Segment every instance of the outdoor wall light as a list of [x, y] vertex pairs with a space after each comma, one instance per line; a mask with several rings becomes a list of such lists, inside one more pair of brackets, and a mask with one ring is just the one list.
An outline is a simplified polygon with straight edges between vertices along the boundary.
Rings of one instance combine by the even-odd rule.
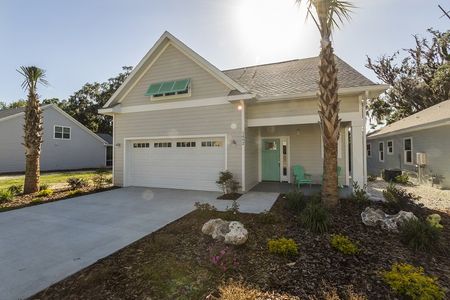
[[237, 108], [240, 112], [243, 108], [243, 106], [242, 105], [238, 105]]

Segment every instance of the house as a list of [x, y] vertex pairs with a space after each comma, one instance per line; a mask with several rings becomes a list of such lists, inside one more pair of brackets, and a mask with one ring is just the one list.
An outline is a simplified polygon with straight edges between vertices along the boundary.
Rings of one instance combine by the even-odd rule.
[[[69, 170], [106, 167], [107, 163], [107, 149], [110, 144], [102, 137], [97, 135], [77, 121], [54, 104], [42, 105], [43, 115], [43, 142], [41, 150], [40, 164], [43, 171], [58, 170]], [[23, 143], [23, 134], [24, 114], [25, 108], [15, 108], [0, 111], [0, 173], [24, 172], [25, 168], [25, 153]]]
[[[315, 57], [221, 71], [166, 31], [135, 68], [127, 79], [99, 112], [113, 116], [114, 163], [113, 168], [114, 184], [120, 186], [141, 186], [201, 190], [218, 190], [216, 183], [219, 171], [226, 169], [232, 172], [241, 185], [244, 193], [262, 181], [293, 182], [292, 166], [301, 164], [317, 184], [321, 182], [323, 155], [318, 113], [317, 84], [319, 59]], [[361, 183], [365, 182], [365, 99], [379, 95], [387, 86], [376, 85], [340, 59], [336, 57], [339, 70], [342, 127], [339, 145], [339, 164], [342, 169], [339, 180], [342, 184], [350, 185], [350, 178]], [[349, 168], [349, 151], [352, 158], [352, 173]], [[348, 131], [352, 132], [351, 150], [348, 138]]]
[[434, 183], [438, 183], [441, 187], [450, 188], [450, 100], [447, 100], [386, 126], [379, 130], [368, 135], [367, 140], [367, 158], [368, 174], [379, 175], [383, 169], [398, 169], [406, 171], [420, 173], [419, 179], [423, 183], [429, 182], [430, 176], [437, 175]]

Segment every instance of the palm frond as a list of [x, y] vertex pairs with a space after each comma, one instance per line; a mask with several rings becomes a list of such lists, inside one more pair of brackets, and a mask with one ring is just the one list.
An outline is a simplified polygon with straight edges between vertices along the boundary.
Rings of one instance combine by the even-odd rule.
[[24, 77], [24, 80], [21, 85], [23, 89], [35, 89], [38, 83], [43, 84], [41, 85], [47, 86], [48, 82], [45, 77], [46, 77], [46, 71], [38, 67], [34, 66], [22, 66], [16, 71], [19, 73]]

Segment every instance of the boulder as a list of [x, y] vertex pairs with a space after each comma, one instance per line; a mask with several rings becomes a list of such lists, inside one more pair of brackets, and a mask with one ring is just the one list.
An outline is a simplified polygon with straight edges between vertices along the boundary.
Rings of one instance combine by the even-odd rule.
[[374, 209], [368, 206], [361, 214], [361, 218], [363, 223], [368, 226], [375, 226], [380, 225], [384, 229], [393, 232], [398, 232], [398, 227], [403, 223], [408, 220], [413, 219], [418, 219], [412, 212], [401, 211], [394, 215], [390, 215], [385, 213], [379, 209]]
[[221, 219], [211, 219], [203, 225], [202, 230], [203, 233], [209, 235], [214, 239], [223, 241], [227, 244], [238, 245], [244, 244], [248, 238], [248, 232], [245, 228], [242, 223], [236, 221], [228, 222]]

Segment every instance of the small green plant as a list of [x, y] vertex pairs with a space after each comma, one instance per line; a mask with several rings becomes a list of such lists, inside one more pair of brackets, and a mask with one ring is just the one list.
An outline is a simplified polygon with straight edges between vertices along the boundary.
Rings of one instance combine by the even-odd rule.
[[87, 180], [83, 178], [71, 177], [72, 178], [68, 178], [66, 182], [67, 182], [71, 189], [71, 190], [75, 190], [84, 188], [88, 186], [89, 184]]
[[14, 198], [14, 194], [10, 191], [6, 189], [2, 189], [4, 190], [0, 190], [0, 203], [8, 202], [13, 200]]
[[23, 185], [12, 185], [10, 186], [9, 186], [7, 190], [11, 192], [12, 194], [16, 196], [21, 194], [23, 191]]
[[397, 211], [407, 208], [408, 204], [412, 202], [420, 199], [421, 198], [413, 195], [413, 194], [406, 192], [406, 190], [402, 188], [397, 188], [394, 184], [390, 183], [387, 188], [387, 189], [383, 191], [383, 195], [385, 199], [385, 205], [390, 209]]
[[424, 269], [421, 267], [415, 267], [411, 265], [402, 263], [397, 263], [392, 266], [391, 271], [385, 271], [381, 274], [383, 279], [395, 293], [409, 298], [415, 300], [435, 299], [436, 300], [444, 299], [445, 295], [444, 291], [439, 286], [436, 282], [436, 278], [424, 274]]
[[225, 212], [224, 219], [228, 220], [232, 220], [237, 218], [239, 211], [239, 202], [238, 204], [237, 200], [234, 200], [233, 199], [231, 207], [227, 206]]
[[52, 195], [54, 191], [50, 189], [43, 189], [36, 193], [36, 196], [39, 197], [47, 197]]
[[368, 175], [367, 181], [368, 180], [369, 182], [373, 182], [376, 181], [377, 177], [378, 176], [372, 175]]
[[96, 189], [99, 189], [103, 187], [107, 184], [107, 176], [109, 172], [107, 169], [104, 169], [103, 168], [96, 170], [96, 174], [92, 179], [92, 180]]
[[45, 183], [42, 183], [41, 185], [40, 183], [39, 190], [45, 190], [49, 189], [49, 185]]
[[293, 256], [298, 254], [298, 247], [296, 242], [292, 239], [288, 239], [283, 237], [284, 238], [274, 239], [270, 239], [268, 242], [268, 249], [270, 253], [285, 256]]
[[82, 194], [83, 192], [83, 191], [79, 189], [74, 189], [76, 190], [72, 190], [67, 193], [67, 196], [70, 197], [76, 196]]
[[360, 205], [367, 205], [369, 202], [369, 198], [366, 191], [367, 186], [365, 185], [361, 188], [358, 183], [359, 182], [353, 182], [353, 188], [352, 197], [351, 199], [356, 203]]
[[221, 171], [219, 174], [219, 178], [216, 182], [222, 190], [224, 194], [232, 194], [237, 193], [240, 187], [239, 182], [235, 181], [233, 175], [230, 171], [226, 170], [227, 171]]
[[432, 214], [428, 216], [426, 220], [430, 225], [438, 229], [443, 229], [443, 225], [439, 223], [442, 221], [441, 220], [441, 216], [438, 214]]
[[415, 250], [429, 251], [437, 246], [439, 242], [441, 234], [441, 230], [437, 228], [428, 222], [417, 219], [410, 219], [410, 220], [403, 222], [400, 228], [400, 239], [402, 243]]
[[399, 175], [394, 178], [394, 182], [399, 184], [406, 185], [409, 183], [409, 176], [405, 173], [400, 175]]
[[259, 214], [258, 217], [259, 222], [263, 224], [274, 224], [278, 222], [279, 221], [277, 216], [272, 212], [267, 210], [265, 210]]
[[286, 206], [288, 210], [297, 215], [301, 213], [301, 212], [306, 206], [306, 200], [302, 192], [298, 191], [291, 191], [285, 195], [286, 201]]
[[322, 234], [328, 231], [329, 219], [329, 213], [327, 209], [323, 205], [321, 202], [315, 202], [315, 201], [307, 204], [305, 208], [302, 213], [302, 221], [305, 227], [311, 231], [320, 234]]
[[217, 208], [214, 206], [208, 203], [205, 203], [195, 202], [194, 207], [201, 213], [199, 214], [206, 217], [211, 215], [212, 213], [217, 211]]
[[359, 252], [359, 249], [356, 244], [351, 241], [347, 236], [338, 234], [339, 235], [333, 235], [331, 236], [331, 240], [330, 242], [332, 247], [345, 254], [350, 255], [355, 254]]
[[41, 197], [36, 197], [32, 199], [31, 203], [32, 203], [36, 204], [41, 203], [43, 202], [43, 198]]

